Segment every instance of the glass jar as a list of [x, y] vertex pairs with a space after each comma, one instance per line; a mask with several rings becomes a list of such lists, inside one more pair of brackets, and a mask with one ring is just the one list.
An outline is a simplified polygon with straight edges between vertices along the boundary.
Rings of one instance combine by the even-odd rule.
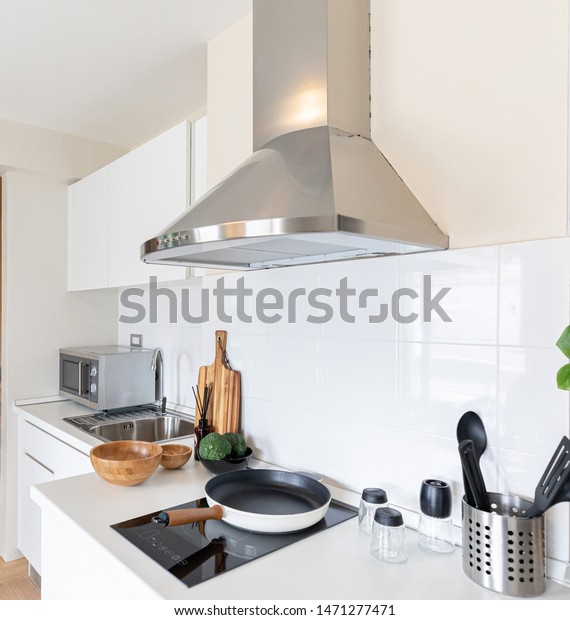
[[407, 561], [408, 557], [407, 550], [406, 533], [402, 515], [398, 510], [388, 507], [384, 507], [376, 510], [372, 527], [370, 545], [370, 551], [373, 557], [381, 561], [389, 563], [403, 563]]
[[359, 507], [358, 522], [360, 530], [367, 534], [371, 534], [372, 525], [374, 518], [375, 511], [379, 508], [388, 506], [387, 494], [382, 488], [365, 488], [362, 493], [361, 499]]

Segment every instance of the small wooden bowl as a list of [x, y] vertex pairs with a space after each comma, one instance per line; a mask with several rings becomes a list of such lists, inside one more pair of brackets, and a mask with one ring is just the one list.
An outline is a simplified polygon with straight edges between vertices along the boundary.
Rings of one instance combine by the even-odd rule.
[[142, 441], [126, 440], [106, 443], [94, 447], [90, 453], [91, 462], [97, 474], [105, 480], [111, 483], [123, 486], [133, 486], [139, 484], [152, 475], [160, 463], [162, 454], [162, 447], [154, 443]]
[[162, 455], [160, 465], [168, 469], [178, 469], [187, 463], [192, 453], [192, 448], [182, 444], [164, 444], [162, 447]]

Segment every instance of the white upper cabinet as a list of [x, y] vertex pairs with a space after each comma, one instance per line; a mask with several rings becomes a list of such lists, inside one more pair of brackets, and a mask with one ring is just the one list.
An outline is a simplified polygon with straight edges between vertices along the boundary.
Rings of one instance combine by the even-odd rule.
[[186, 268], [147, 265], [140, 260], [140, 245], [155, 236], [185, 210], [189, 202], [190, 164], [190, 124], [183, 122], [73, 185], [69, 188], [69, 239], [68, 282], [70, 290], [128, 286], [148, 283], [150, 276], [155, 276], [162, 281], [186, 278]]
[[140, 246], [147, 240], [156, 236], [188, 207], [190, 167], [188, 123], [182, 123], [126, 155], [110, 166], [109, 233], [109, 287], [115, 287], [147, 283], [151, 275], [163, 281], [185, 278], [186, 268], [143, 264], [140, 258]]
[[68, 194], [68, 290], [77, 290], [103, 288], [108, 286], [108, 247], [109, 212], [107, 207], [109, 200], [109, 172], [107, 166], [69, 187]]

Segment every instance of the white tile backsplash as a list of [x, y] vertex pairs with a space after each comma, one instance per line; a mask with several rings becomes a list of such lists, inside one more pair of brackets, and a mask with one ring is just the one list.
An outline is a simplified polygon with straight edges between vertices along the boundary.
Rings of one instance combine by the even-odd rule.
[[385, 426], [374, 422], [358, 421], [352, 422], [344, 416], [329, 417], [325, 420], [324, 433], [324, 465], [323, 472], [328, 479], [339, 485], [358, 492], [367, 487], [379, 487], [385, 489], [391, 502], [397, 501], [398, 488], [397, 484], [398, 464], [397, 428], [390, 426]]
[[554, 345], [568, 321], [570, 274], [570, 238], [563, 238], [507, 245], [500, 247], [500, 321], [499, 334], [500, 344], [531, 347], [550, 347]]
[[260, 460], [271, 460], [271, 455], [269, 451], [270, 447], [264, 439], [270, 436], [267, 424], [267, 419], [268, 403], [263, 400], [259, 400], [252, 398], [242, 398], [241, 420], [241, 424], [247, 443], [252, 449], [256, 455]]
[[[245, 399], [267, 399], [267, 380], [268, 366], [267, 362], [268, 342], [265, 336], [257, 334], [246, 334], [229, 332], [227, 348], [227, 354], [233, 367], [241, 371], [241, 388]], [[207, 337], [211, 339], [212, 335], [209, 332]]]
[[324, 379], [324, 339], [289, 335], [291, 336], [267, 336], [267, 356], [264, 362], [267, 370], [266, 377], [266, 386], [268, 399], [275, 403], [284, 404], [294, 408], [317, 410], [323, 411]]
[[[498, 310], [498, 264], [499, 256], [497, 247], [486, 247], [451, 251], [401, 256], [399, 286], [414, 291], [420, 296], [416, 299], [403, 298], [400, 311], [404, 316], [414, 312], [423, 320], [399, 324], [400, 339], [408, 341], [483, 344], [497, 344]], [[447, 322], [435, 312], [424, 314], [424, 304], [442, 293], [439, 305], [451, 320]], [[424, 276], [431, 276], [431, 294], [424, 286]], [[450, 290], [443, 295], [446, 289]]]
[[[490, 445], [480, 461], [488, 489], [531, 496], [559, 438], [570, 430], [569, 395], [555, 388], [555, 372], [566, 360], [554, 344], [569, 320], [570, 238], [525, 243], [353, 261], [224, 275], [227, 288], [236, 285], [240, 277], [254, 293], [245, 299], [244, 311], [253, 317], [251, 322], [237, 321], [236, 299], [227, 299], [225, 310], [235, 318], [231, 324], [218, 319], [212, 291], [222, 274], [196, 278], [171, 286], [179, 298], [187, 287], [193, 314], [200, 313], [201, 287], [209, 288], [209, 322], [192, 326], [180, 318], [172, 325], [167, 297], [159, 298], [158, 323], [150, 324], [148, 313], [142, 324], [119, 324], [120, 343], [128, 343], [128, 333], [143, 333], [145, 347], [162, 346], [166, 359], [166, 390], [171, 400], [193, 406], [191, 387], [196, 381], [199, 366], [213, 363], [216, 328], [228, 330], [228, 354], [234, 367], [242, 372], [242, 427], [258, 458], [289, 468], [318, 471], [331, 481], [358, 492], [368, 485], [385, 487], [392, 503], [417, 512], [420, 483], [424, 478], [437, 477], [451, 482], [454, 496], [454, 520], [460, 522], [462, 481], [455, 431], [458, 418], [467, 410], [477, 411], [484, 421]], [[284, 310], [282, 320], [272, 324], [262, 321], [255, 313], [255, 295], [266, 287], [282, 292], [285, 303], [294, 289], [330, 288], [334, 314], [325, 324], [306, 322], [307, 314], [319, 314], [303, 296], [296, 301], [297, 322]], [[568, 505], [558, 506], [548, 513], [548, 555], [565, 562], [570, 559], [570, 518]], [[417, 311], [419, 320], [401, 324], [391, 316], [381, 323], [370, 323], [368, 308], [358, 308], [358, 294], [367, 289], [378, 290], [378, 296], [367, 296], [368, 304], [388, 303], [396, 290], [406, 288], [399, 307], [402, 316]], [[440, 302], [452, 323], [433, 313], [431, 322], [422, 321], [422, 291], [425, 275], [431, 275], [432, 296], [441, 288], [451, 289]], [[354, 323], [342, 320], [336, 289], [343, 277], [356, 294], [348, 296], [346, 310], [355, 317]], [[412, 290], [418, 292], [420, 299], [405, 298]]]
[[267, 416], [266, 420], [268, 452], [274, 461], [289, 469], [298, 470], [306, 470], [323, 473], [325, 445], [324, 438], [324, 416], [322, 412], [300, 408], [298, 405], [294, 407], [287, 405], [273, 402], [267, 404]]
[[501, 347], [499, 354], [499, 386], [500, 414], [499, 444], [501, 448], [549, 457], [558, 443], [562, 435], [569, 435], [569, 397], [568, 392], [557, 389], [555, 379], [558, 368], [565, 363], [562, 353], [555, 347], [545, 348]]
[[485, 423], [489, 444], [497, 444], [497, 375], [496, 370], [497, 354], [496, 347], [452, 344], [402, 343], [399, 350], [400, 405], [399, 411], [401, 428], [454, 439], [458, 419], [465, 411], [476, 411]]
[[[397, 342], [361, 341], [356, 342], [351, 340], [329, 338], [324, 341], [324, 410], [326, 414], [342, 416], [355, 422], [363, 420], [393, 426], [397, 425], [398, 393]], [[340, 389], [331, 389], [336, 385]]]
[[[385, 320], [380, 321], [382, 304], [389, 306], [393, 294], [398, 288], [398, 272], [399, 256], [337, 262], [325, 264], [324, 279], [325, 287], [334, 292], [337, 310], [331, 320], [324, 325], [324, 337], [329, 338], [344, 338], [350, 340], [382, 340], [397, 341], [398, 324], [389, 312]], [[346, 293], [345, 307], [341, 313], [339, 294], [337, 291], [342, 290], [343, 282]]]

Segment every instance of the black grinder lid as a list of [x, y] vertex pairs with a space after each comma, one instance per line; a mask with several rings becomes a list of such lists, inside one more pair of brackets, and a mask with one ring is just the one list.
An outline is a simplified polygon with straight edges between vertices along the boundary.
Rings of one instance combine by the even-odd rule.
[[428, 516], [436, 518], [447, 518], [451, 515], [452, 507], [452, 497], [450, 485], [444, 481], [432, 479], [427, 479], [422, 482], [422, 486], [420, 494], [420, 508], [422, 513]]
[[397, 527], [403, 525], [403, 518], [401, 512], [393, 508], [387, 507], [384, 507], [376, 509], [374, 519], [379, 524], [392, 527]]
[[365, 488], [362, 492], [362, 500], [374, 504], [383, 504], [387, 503], [387, 495], [385, 490], [380, 488]]

